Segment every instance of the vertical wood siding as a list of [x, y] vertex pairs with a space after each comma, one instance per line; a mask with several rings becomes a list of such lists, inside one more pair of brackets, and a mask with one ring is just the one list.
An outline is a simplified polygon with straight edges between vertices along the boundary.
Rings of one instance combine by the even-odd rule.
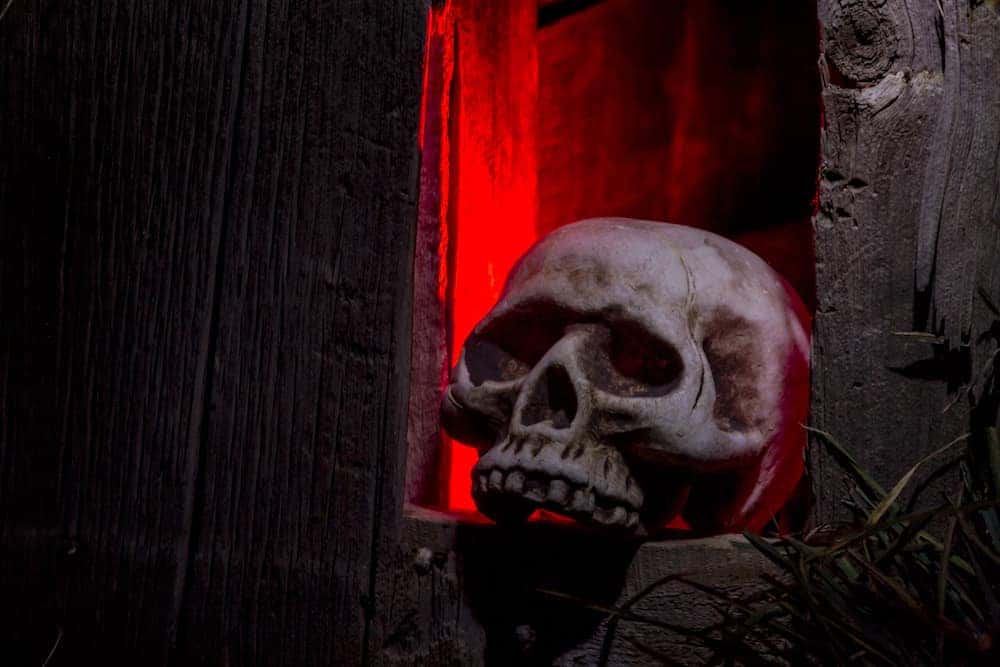
[[418, 162], [417, 129], [426, 5], [420, 0], [400, 2], [176, 2], [87, 0], [69, 3], [16, 0], [0, 24], [0, 603], [0, 641], [8, 664], [40, 664], [61, 633], [58, 656], [128, 654], [149, 663], [334, 664], [363, 660], [372, 608], [373, 562], [399, 517], [409, 345], [410, 280]]

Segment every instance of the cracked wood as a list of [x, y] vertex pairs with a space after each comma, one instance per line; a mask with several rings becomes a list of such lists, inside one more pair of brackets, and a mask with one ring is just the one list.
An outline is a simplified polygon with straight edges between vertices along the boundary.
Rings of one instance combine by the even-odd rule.
[[[1000, 216], [1000, 17], [995, 3], [958, 0], [913, 3], [902, 0], [820, 0], [821, 70], [825, 116], [817, 211], [815, 216], [818, 310], [815, 321], [812, 421], [850, 446], [859, 460], [884, 484], [896, 480], [917, 458], [968, 429], [968, 402], [956, 400], [996, 343], [988, 333], [994, 320], [979, 290], [996, 299], [1000, 292], [1000, 235], [994, 223]], [[816, 480], [819, 520], [835, 516], [843, 493], [835, 466], [814, 448], [810, 467]], [[892, 334], [911, 331], [928, 333], [927, 339]]]

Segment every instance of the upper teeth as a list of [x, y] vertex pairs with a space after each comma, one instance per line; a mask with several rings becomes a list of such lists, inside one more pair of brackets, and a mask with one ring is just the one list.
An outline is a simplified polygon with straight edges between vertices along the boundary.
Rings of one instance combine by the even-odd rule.
[[505, 470], [494, 468], [486, 472], [477, 472], [474, 490], [477, 496], [500, 494], [516, 495], [531, 500], [546, 508], [598, 524], [609, 526], [619, 526], [631, 529], [639, 524], [639, 515], [637, 508], [626, 502], [599, 494], [595, 489], [567, 479], [553, 478], [516, 468]]
[[510, 437], [493, 447], [483, 454], [476, 466], [476, 474], [491, 475], [493, 470], [498, 469], [506, 473], [513, 470], [521, 471], [524, 476], [505, 483], [513, 484], [515, 488], [507, 490], [519, 494], [526, 478], [533, 477], [563, 480], [570, 485], [592, 489], [599, 495], [607, 499], [606, 506], [617, 504], [633, 509], [641, 508], [644, 500], [642, 491], [631, 475], [619, 451], [599, 444], [551, 441], [534, 435], [523, 437]]

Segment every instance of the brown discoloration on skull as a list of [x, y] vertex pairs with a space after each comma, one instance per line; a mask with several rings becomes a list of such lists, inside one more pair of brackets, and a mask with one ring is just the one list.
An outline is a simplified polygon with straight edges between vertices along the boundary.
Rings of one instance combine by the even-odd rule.
[[699, 526], [740, 525], [761, 493], [749, 475], [777, 441], [783, 362], [795, 355], [805, 364], [804, 334], [793, 316], [780, 280], [763, 262], [744, 249], [710, 233], [671, 225], [621, 219], [588, 220], [557, 230], [525, 255], [510, 276], [501, 299], [470, 336], [442, 404], [443, 422], [451, 434], [484, 446], [473, 473], [473, 496], [482, 511], [497, 520], [522, 521], [534, 507], [543, 507], [595, 525], [625, 529], [654, 529], [692, 500], [693, 506], [703, 507], [713, 491], [698, 487], [698, 480], [730, 475], [742, 481], [732, 492], [736, 500], [719, 495], [719, 502], [738, 516], [724, 519], [719, 507]]
[[510, 381], [522, 376], [530, 370], [530, 365], [524, 361], [520, 360], [506, 352], [497, 342], [483, 336], [473, 336], [466, 342], [466, 357], [471, 383], [477, 387], [488, 381]]
[[722, 307], [715, 310], [707, 320], [704, 344], [705, 354], [714, 376], [728, 378], [728, 381], [716, 384], [716, 396], [713, 413], [720, 427], [728, 431], [758, 427], [763, 417], [757, 400], [760, 394], [758, 371], [759, 362], [754, 352], [762, 344], [761, 335], [753, 323], [735, 313], [730, 308]]

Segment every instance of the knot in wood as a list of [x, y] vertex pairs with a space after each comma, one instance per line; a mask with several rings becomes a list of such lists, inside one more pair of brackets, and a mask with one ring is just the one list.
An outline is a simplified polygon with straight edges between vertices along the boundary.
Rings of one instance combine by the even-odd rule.
[[826, 34], [826, 58], [847, 82], [858, 84], [873, 83], [889, 73], [898, 53], [898, 32], [897, 23], [888, 9], [886, 0], [838, 0], [834, 3], [825, 26]]
[[414, 558], [414, 566], [417, 571], [422, 574], [425, 574], [431, 570], [432, 563], [434, 554], [431, 550], [425, 547], [421, 547], [417, 551]]

